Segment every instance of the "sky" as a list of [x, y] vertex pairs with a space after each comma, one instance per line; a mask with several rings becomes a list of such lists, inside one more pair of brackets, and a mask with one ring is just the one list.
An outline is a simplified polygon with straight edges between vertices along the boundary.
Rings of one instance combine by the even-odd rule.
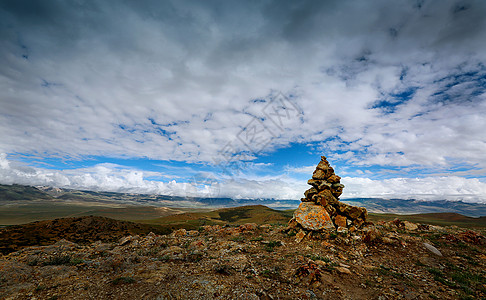
[[38, 1], [0, 0], [0, 183], [50, 186], [92, 190], [204, 197], [301, 199], [321, 155], [325, 155], [346, 186], [342, 198], [366, 197], [486, 202], [486, 2], [454, 0], [381, 1]]

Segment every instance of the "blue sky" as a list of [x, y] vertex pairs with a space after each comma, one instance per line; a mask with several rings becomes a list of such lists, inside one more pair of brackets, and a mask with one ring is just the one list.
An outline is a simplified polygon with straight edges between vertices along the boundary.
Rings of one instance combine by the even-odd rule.
[[397, 1], [392, 7], [388, 1], [374, 0], [365, 2], [343, 1], [267, 1], [253, 2], [231, 1], [141, 1], [134, 3], [84, 1], [79, 3], [58, 1], [0, 1], [0, 182], [112, 191], [192, 196], [213, 196], [245, 198], [299, 199], [307, 187], [306, 183], [322, 154], [327, 157], [346, 186], [342, 198], [371, 197], [486, 202], [486, 44], [486, 4], [482, 1]]

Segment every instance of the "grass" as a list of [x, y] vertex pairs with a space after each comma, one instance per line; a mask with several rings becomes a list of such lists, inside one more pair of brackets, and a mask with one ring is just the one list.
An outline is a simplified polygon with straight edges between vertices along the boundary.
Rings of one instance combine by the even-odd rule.
[[397, 218], [403, 221], [410, 221], [410, 222], [427, 224], [445, 226], [455, 225], [457, 226], [469, 228], [474, 227], [486, 227], [486, 218], [476, 218], [460, 215], [462, 214], [450, 213], [429, 213], [408, 215], [388, 214], [373, 213], [369, 213], [369, 220], [374, 222], [379, 221], [389, 221], [393, 220]]
[[486, 279], [485, 275], [472, 273], [467, 270], [462, 269], [449, 263], [447, 263], [445, 268], [442, 270], [435, 268], [425, 268], [433, 276], [434, 280], [443, 284], [451, 288], [458, 289], [462, 291], [461, 298], [464, 299], [473, 299], [476, 295], [476, 291], [486, 292]]

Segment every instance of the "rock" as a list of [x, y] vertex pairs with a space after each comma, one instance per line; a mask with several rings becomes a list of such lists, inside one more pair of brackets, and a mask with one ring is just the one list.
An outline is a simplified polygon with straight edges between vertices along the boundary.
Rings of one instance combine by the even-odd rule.
[[403, 221], [404, 225], [404, 228], [409, 231], [413, 231], [418, 229], [418, 225], [415, 224], [407, 221]]
[[[289, 222], [287, 228], [284, 230], [290, 230], [294, 229], [298, 227], [298, 224], [296, 220], [294, 219], [296, 218], [292, 218]], [[266, 228], [262, 228], [263, 225], [261, 225], [260, 228], [264, 229], [268, 229], [268, 227]], [[269, 224], [264, 224], [267, 225]]]
[[423, 243], [423, 244], [427, 250], [428, 249], [431, 252], [439, 256], [443, 256], [442, 254], [438, 249], [431, 245], [427, 243]]
[[131, 236], [128, 236], [121, 238], [119, 242], [120, 247], [121, 246], [125, 245], [129, 243], [133, 240], [133, 237]]
[[187, 230], [187, 235], [192, 237], [200, 235], [198, 234], [200, 233], [196, 230], [189, 230], [188, 232]]
[[335, 220], [334, 218], [334, 223], [337, 227], [341, 227], [346, 228], [347, 226], [347, 218], [344, 216], [340, 215], [336, 215]]
[[178, 255], [184, 252], [184, 249], [180, 248], [182, 247], [175, 246], [171, 246], [166, 249], [161, 251], [159, 254], [160, 256], [169, 255]]
[[325, 156], [321, 156], [321, 160], [317, 166], [317, 169], [325, 170], [331, 168], [331, 167]]
[[302, 202], [294, 213], [294, 217], [297, 222], [304, 228], [310, 230], [318, 231], [326, 229], [333, 229], [335, 228], [329, 215], [326, 210], [323, 206], [318, 205], [308, 202]]
[[330, 190], [323, 190], [316, 195], [317, 200], [316, 203], [321, 205], [324, 206], [328, 205], [328, 204], [332, 205], [337, 203], [338, 201], [335, 197]]
[[179, 230], [176, 230], [171, 234], [175, 237], [179, 237], [188, 235], [187, 234], [187, 233], [186, 229], [177, 229]]
[[339, 266], [334, 268], [340, 273], [345, 274], [352, 274], [352, 273], [348, 268]]
[[254, 231], [258, 229], [258, 225], [255, 223], [246, 223], [244, 224], [239, 226], [238, 229], [239, 231], [243, 233], [250, 232]]
[[339, 233], [347, 234], [349, 232], [348, 228], [344, 227], [338, 227], [336, 231]]
[[368, 244], [373, 243], [379, 240], [379, 238], [380, 240], [382, 235], [380, 231], [379, 231], [374, 227], [370, 227], [372, 228], [367, 228], [367, 229], [364, 234], [363, 241]]
[[334, 174], [330, 176], [327, 180], [327, 182], [332, 183], [339, 183], [341, 178], [342, 177], [340, 177], [337, 175]]
[[331, 191], [333, 195], [337, 198], [343, 193], [344, 185], [339, 183], [335, 183], [331, 185]]
[[304, 192], [305, 198], [308, 199], [312, 199], [312, 197], [313, 195], [318, 193], [318, 190], [317, 192], [316, 188], [313, 187]]
[[323, 180], [327, 179], [327, 172], [324, 171], [320, 169], [316, 169], [313, 173], [312, 178], [314, 179]]
[[351, 206], [348, 205], [349, 208], [347, 212], [349, 217], [350, 217], [353, 219], [357, 219], [359, 218], [366, 219], [367, 215], [367, 211], [366, 209], [361, 207]]
[[296, 236], [296, 242], [299, 243], [301, 242], [306, 235], [306, 233], [302, 230], [301, 230], [296, 234], [295, 238]]
[[305, 285], [312, 285], [316, 283], [320, 283], [321, 279], [321, 272], [318, 266], [318, 265], [313, 262], [309, 262], [306, 264], [302, 265], [298, 268], [296, 270], [294, 274], [296, 278], [296, 282]]

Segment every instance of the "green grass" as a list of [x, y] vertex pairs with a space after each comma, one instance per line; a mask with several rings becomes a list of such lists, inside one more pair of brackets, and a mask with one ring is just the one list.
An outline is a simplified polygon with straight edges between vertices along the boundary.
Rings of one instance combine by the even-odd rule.
[[458, 267], [448, 263], [444, 269], [440, 270], [436, 268], [425, 268], [429, 273], [433, 275], [434, 280], [443, 284], [451, 288], [458, 289], [462, 292], [461, 297], [463, 299], [468, 299], [471, 297], [476, 296], [476, 291], [486, 292], [485, 283], [486, 285], [486, 277], [482, 274], [473, 273], [467, 270]]

